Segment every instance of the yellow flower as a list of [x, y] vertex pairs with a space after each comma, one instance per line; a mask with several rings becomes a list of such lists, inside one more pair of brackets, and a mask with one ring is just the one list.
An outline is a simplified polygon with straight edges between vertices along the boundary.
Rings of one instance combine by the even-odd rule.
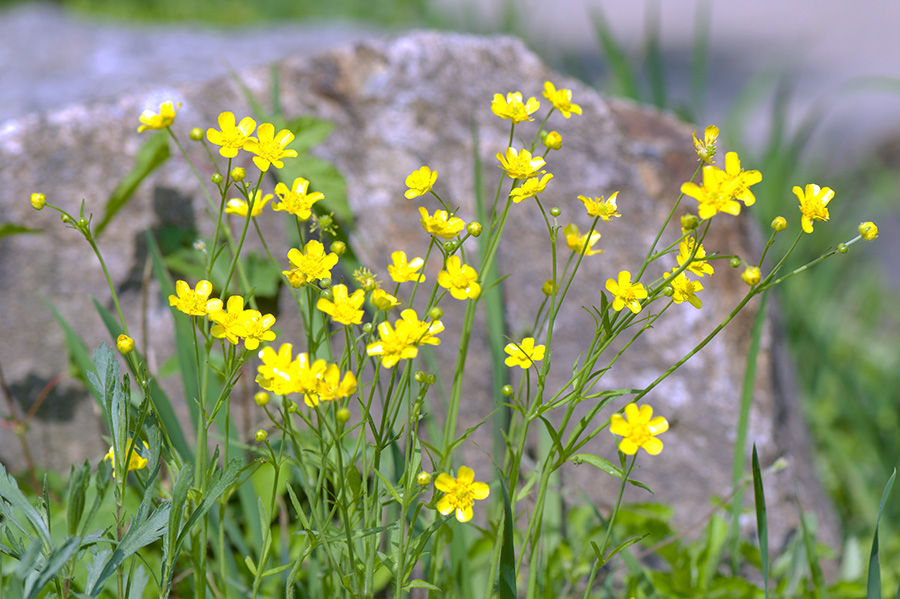
[[389, 311], [400, 304], [399, 300], [394, 296], [381, 289], [376, 289], [371, 293], [370, 302], [378, 309], [386, 312]]
[[455, 516], [459, 522], [468, 522], [474, 516], [472, 507], [475, 500], [483, 500], [489, 496], [490, 488], [485, 482], [474, 482], [474, 471], [466, 466], [459, 466], [458, 475], [456, 479], [445, 473], [439, 474], [434, 483], [435, 489], [446, 493], [437, 503], [437, 510], [443, 515], [448, 515], [455, 512]]
[[393, 263], [387, 266], [388, 272], [393, 281], [400, 283], [410, 281], [425, 282], [425, 276], [417, 272], [424, 264], [424, 260], [419, 257], [414, 258], [408, 262], [405, 252], [401, 251], [396, 251], [391, 254]]
[[578, 254], [584, 253], [585, 256], [590, 256], [596, 254], [603, 253], [605, 250], [594, 250], [593, 247], [602, 236], [598, 231], [593, 231], [589, 234], [581, 235], [578, 226], [574, 224], [569, 224], [563, 230], [568, 248]]
[[434, 215], [430, 216], [424, 207], [419, 207], [419, 212], [421, 216], [420, 220], [425, 231], [433, 235], [446, 239], [451, 239], [465, 228], [465, 224], [463, 220], [455, 216], [450, 216], [445, 210], [436, 210]]
[[[687, 276], [687, 270], [680, 272], [670, 283], [674, 291], [672, 298], [675, 304], [679, 304], [686, 301], [699, 310], [702, 306], [702, 301], [694, 295], [703, 289], [702, 283], [690, 280]], [[667, 277], [677, 270], [677, 268], [667, 275]]]
[[348, 397], [356, 391], [358, 384], [357, 380], [354, 374], [349, 371], [345, 373], [341, 380], [339, 367], [335, 364], [331, 364], [325, 370], [320, 377], [318, 385], [318, 401], [330, 401]]
[[[710, 275], [714, 273], [712, 265], [705, 259], [707, 254], [701, 243], [696, 251], [693, 259], [685, 270], [685, 272], [689, 272], [701, 278], [706, 275]], [[679, 244], [679, 252], [677, 259], [679, 267], [683, 265], [689, 260], [694, 248], [695, 242], [693, 238], [688, 237], [682, 240]]]
[[214, 312], [222, 309], [222, 304], [221, 300], [215, 299], [210, 300], [209, 297], [213, 289], [212, 285], [209, 281], [203, 280], [199, 281], [193, 290], [185, 281], [180, 280], [176, 282], [176, 291], [177, 295], [169, 295], [170, 306], [174, 306], [180, 311], [188, 315], [195, 316], [203, 316], [210, 312]]
[[173, 124], [177, 111], [182, 106], [179, 102], [176, 107], [171, 100], [161, 103], [158, 114], [148, 110], [143, 111], [138, 120], [143, 124], [138, 127], [137, 132], [142, 132], [149, 129], [155, 129], [159, 130], [164, 129]]
[[288, 253], [288, 257], [294, 268], [290, 270], [282, 272], [287, 278], [292, 287], [297, 288], [308, 282], [331, 276], [331, 269], [338, 263], [338, 256], [333, 253], [326, 254], [322, 243], [316, 240], [310, 240], [306, 245], [302, 253], [297, 249], [291, 249]]
[[559, 150], [562, 145], [562, 138], [561, 134], [556, 131], [551, 131], [544, 137], [543, 142], [546, 148], [550, 150]]
[[627, 307], [635, 314], [640, 312], [642, 308], [639, 300], [644, 299], [648, 296], [648, 292], [641, 283], [632, 284], [630, 272], [626, 271], [620, 271], [618, 278], [618, 282], [612, 279], [608, 279], [606, 283], [606, 289], [615, 296], [612, 306], [614, 310], [621, 311], [623, 307]]
[[868, 241], [872, 241], [876, 239], [878, 235], [878, 229], [874, 222], [869, 221], [860, 224], [858, 228], [859, 233], [863, 240]]
[[608, 222], [612, 218], [617, 218], [622, 216], [617, 210], [617, 203], [616, 199], [619, 191], [615, 191], [609, 198], [604, 200], [602, 196], [598, 198], [590, 198], [585, 196], [579, 195], [577, 199], [581, 200], [589, 216], [594, 217], [600, 217], [603, 221]]
[[335, 322], [346, 325], [357, 324], [361, 324], [361, 320], [364, 313], [360, 308], [365, 300], [365, 292], [361, 289], [356, 289], [352, 295], [348, 295], [348, 288], [342, 284], [332, 286], [333, 301], [325, 298], [320, 298], [316, 305], [318, 310], [326, 314], [330, 315]]
[[309, 181], [301, 177], [295, 178], [290, 189], [283, 183], [279, 182], [276, 186], [274, 191], [281, 201], [272, 205], [274, 211], [285, 211], [296, 216], [301, 220], [307, 220], [311, 215], [312, 206], [318, 201], [322, 200], [324, 196], [322, 192], [307, 193]]
[[120, 334], [117, 338], [116, 348], [123, 354], [127, 354], [134, 350], [134, 340], [130, 337], [124, 334]]
[[793, 187], [793, 191], [797, 196], [799, 200], [802, 217], [801, 221], [802, 229], [805, 233], [813, 233], [813, 220], [826, 221], [829, 219], [829, 215], [827, 205], [834, 196], [834, 192], [830, 187], [821, 188], [815, 184], [807, 184], [805, 190], [797, 186]]
[[[143, 448], [136, 444], [133, 438], [128, 438], [126, 444], [127, 450], [126, 455], [130, 454], [128, 462], [127, 471], [131, 471], [146, 468], [148, 464], [148, 458], [143, 456], [149, 456], [149, 447], [145, 440], [142, 442]], [[108, 452], [103, 458], [112, 464], [112, 474], [115, 478], [115, 457], [114, 448], [110, 447]]]
[[505, 352], [509, 355], [505, 360], [505, 365], [509, 367], [519, 366], [523, 369], [527, 369], [535, 362], [543, 360], [545, 355], [545, 345], [534, 345], [534, 338], [529, 338], [522, 339], [521, 343], [510, 343], [505, 346]]
[[732, 179], [734, 187], [733, 194], [734, 197], [744, 202], [747, 207], [755, 203], [755, 197], [748, 187], [762, 181], [762, 174], [757, 170], [747, 171], [743, 171], [740, 166], [740, 161], [736, 152], [727, 152], [725, 159], [725, 171]]
[[299, 376], [298, 364], [292, 360], [292, 343], [283, 343], [277, 352], [272, 347], [265, 347], [259, 352], [258, 356], [262, 363], [258, 368], [258, 374], [255, 380], [263, 389], [279, 395], [285, 395], [294, 391], [295, 381]]
[[251, 136], [256, 127], [256, 121], [250, 117], [243, 118], [239, 124], [235, 125], [235, 115], [229, 111], [224, 111], [218, 117], [219, 130], [210, 127], [207, 131], [207, 140], [216, 145], [221, 146], [219, 150], [220, 155], [227, 158], [234, 158], [247, 142], [258, 140]]
[[432, 172], [428, 166], [422, 166], [417, 170], [412, 172], [406, 179], [405, 183], [409, 188], [404, 194], [407, 199], [412, 199], [425, 194], [432, 189], [438, 175], [436, 171]]
[[474, 268], [468, 265], [463, 265], [459, 257], [454, 255], [446, 259], [445, 268], [438, 275], [437, 283], [442, 287], [449, 290], [452, 297], [459, 300], [474, 299], [479, 296], [481, 288], [477, 281], [477, 273]]
[[547, 174], [541, 179], [536, 177], [530, 178], [526, 180], [519, 186], [511, 190], [510, 195], [513, 199], [513, 203], [519, 203], [524, 200], [543, 192], [549, 180], [553, 178], [553, 174]]
[[544, 90], [543, 95], [552, 103], [554, 107], [560, 111], [564, 118], [569, 119], [572, 113], [582, 115], [582, 110], [579, 105], [571, 103], [572, 97], [572, 92], [568, 89], [559, 89], [558, 91], [550, 81], [546, 81], [544, 85]]
[[719, 133], [719, 129], [715, 126], [711, 125], [705, 128], [704, 133], [704, 138], [702, 142], [697, 139], [696, 132], [693, 132], [693, 139], [696, 152], [700, 161], [710, 164], [714, 163], [714, 157], [716, 153], [716, 144]]
[[416, 345], [439, 345], [441, 340], [434, 336], [444, 330], [444, 326], [440, 320], [424, 321], [420, 321], [415, 310], [407, 308], [400, 313], [401, 319], [395, 322], [396, 329], [406, 334], [410, 342]]
[[533, 97], [524, 102], [522, 94], [518, 92], [507, 93], [505, 98], [500, 94], [494, 95], [491, 107], [493, 113], [502, 119], [512, 120], [513, 124], [525, 121], [533, 121], [532, 114], [539, 109], [540, 105], [539, 101]]
[[367, 356], [381, 356], [384, 368], [390, 368], [397, 364], [401, 359], [411, 359], [417, 356], [418, 350], [417, 346], [411, 341], [408, 328], [394, 327], [389, 322], [383, 322], [378, 325], [379, 340], [368, 344], [366, 348]]
[[225, 338], [231, 343], [235, 345], [239, 343], [245, 314], [244, 306], [244, 299], [240, 296], [230, 296], [226, 303], [226, 309], [220, 309], [214, 312], [209, 313], [208, 317], [211, 322], [215, 323], [211, 329], [211, 334], [215, 337], [220, 339]]
[[286, 129], [280, 130], [276, 136], [274, 125], [267, 123], [262, 123], [257, 130], [258, 140], [248, 140], [244, 145], [244, 149], [254, 154], [253, 161], [262, 172], [266, 172], [271, 164], [279, 169], [283, 167], [282, 158], [297, 157], [297, 151], [284, 148], [294, 140], [294, 134]]
[[[247, 201], [242, 198], [231, 198], [226, 204], [225, 213], [230, 214], [235, 214], [246, 218], [248, 213], [249, 205]], [[272, 198], [272, 194], [268, 194], [263, 197], [261, 191], [257, 190], [254, 198], [253, 207], [251, 213], [251, 217], [255, 217], [261, 214], [264, 207]]]
[[262, 341], [273, 341], [276, 337], [275, 332], [270, 330], [271, 326], [275, 323], [276, 319], [272, 314], [262, 315], [258, 310], [245, 310], [240, 325], [239, 336], [244, 339], [245, 349], [251, 351], [256, 350]]
[[759, 268], [755, 266], [748, 266], [742, 274], [742, 279], [747, 285], [752, 287], [758, 284], [761, 279], [761, 273]]
[[704, 182], [702, 187], [692, 182], [686, 182], [681, 187], [681, 192], [697, 200], [699, 204], [698, 214], [701, 219], [707, 219], [720, 212], [736, 215], [740, 214], [741, 205], [735, 199], [735, 181], [727, 172], [711, 165], [703, 166], [702, 177]]
[[517, 151], [512, 147], [508, 147], [504, 157], [504, 154], [498, 152], [496, 156], [500, 163], [499, 167], [505, 171], [508, 177], [515, 179], [520, 179], [524, 180], [544, 173], [541, 169], [546, 163], [544, 159], [540, 157], [534, 158], [530, 152], [524, 149]]
[[639, 448], [643, 448], [651, 455], [657, 455], [663, 450], [663, 443], [656, 436], [668, 430], [668, 423], [665, 418], [660, 416], [652, 418], [653, 409], [648, 405], [642, 405], [639, 409], [634, 403], [626, 405], [624, 418], [619, 414], [614, 414], [610, 420], [610, 432], [623, 437], [619, 444], [619, 450], [628, 455], [634, 455]]

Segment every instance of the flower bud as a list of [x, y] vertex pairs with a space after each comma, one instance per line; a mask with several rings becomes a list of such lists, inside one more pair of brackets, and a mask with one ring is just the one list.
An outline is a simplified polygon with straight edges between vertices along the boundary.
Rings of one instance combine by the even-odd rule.
[[512, 385], [506, 384], [501, 389], [501, 394], [506, 397], [509, 397], [513, 395], [514, 391]]
[[732, 257], [730, 261], [730, 266], [735, 269], [740, 267], [741, 265], [741, 261], [740, 259], [736, 257]]
[[319, 279], [319, 284], [320, 288], [325, 289], [329, 288], [332, 286], [332, 282], [331, 278], [327, 277], [322, 277], [324, 278]]
[[67, 214], [63, 214], [60, 216], [62, 223], [66, 224], [70, 223], [71, 219], [71, 217]]
[[292, 414], [297, 412], [298, 408], [298, 404], [294, 402], [290, 402], [290, 404], [287, 409], [288, 413]]
[[117, 349], [123, 354], [127, 354], [134, 350], [134, 340], [130, 337], [124, 334], [118, 336], [116, 344]]
[[553, 150], [560, 150], [562, 143], [562, 138], [561, 134], [556, 131], [551, 131], [544, 136], [543, 142], [546, 148]]
[[84, 229], [88, 227], [89, 222], [86, 218], [82, 217], [77, 220], [76, 224], [78, 228]]
[[439, 320], [443, 316], [443, 312], [440, 307], [434, 306], [436, 307], [431, 308], [428, 313], [428, 317], [432, 320]]
[[267, 405], [270, 401], [270, 394], [264, 391], [258, 391], [254, 396], [254, 400], [257, 405], [262, 406]]
[[837, 247], [837, 249], [838, 253], [842, 254], [846, 254], [848, 252], [849, 248], [846, 243], [839, 243]]
[[436, 375], [433, 373], [427, 373], [426, 376], [426, 384], [430, 385], [434, 385], [436, 382]]
[[663, 289], [663, 295], [667, 297], [672, 297], [674, 294], [674, 289], [672, 285], [666, 285]]
[[189, 134], [190, 139], [194, 141], [199, 141], [203, 139], [203, 131], [200, 127], [192, 128]]
[[32, 207], [36, 210], [41, 210], [45, 206], [46, 202], [46, 198], [45, 194], [41, 193], [32, 193], [30, 198]]
[[213, 183], [217, 185], [221, 184], [223, 180], [223, 177], [221, 173], [215, 172], [210, 178]]
[[330, 251], [338, 256], [342, 256], [346, 253], [347, 249], [347, 245], [342, 241], [334, 241], [330, 247]]
[[697, 216], [693, 214], [686, 214], [681, 217], [680, 221], [682, 228], [686, 230], [692, 230], [696, 229], [699, 224], [699, 220]]
[[457, 247], [456, 241], [452, 240], [448, 240], [443, 243], [443, 248], [446, 253], [449, 254], [453, 253]]
[[351, 414], [349, 408], [342, 408], [337, 411], [336, 416], [338, 423], [344, 424], [350, 420]]
[[549, 279], [544, 282], [541, 290], [546, 296], [550, 296], [555, 294], [557, 290], [557, 287], [553, 280]]
[[261, 429], [258, 429], [255, 434], [255, 438], [256, 442], [261, 443], [265, 441], [266, 441], [268, 435], [266, 431]]
[[230, 175], [231, 179], [235, 182], [240, 182], [246, 178], [246, 170], [242, 167], [236, 167], [231, 170]]
[[362, 326], [363, 331], [367, 334], [371, 334], [375, 327], [374, 327], [373, 323], [369, 322], [367, 322]]
[[414, 375], [414, 379], [416, 382], [423, 383], [425, 382], [427, 375], [426, 371], [421, 370], [417, 370]]
[[756, 285], [760, 282], [761, 277], [760, 268], [753, 266], [748, 266], [745, 270], [742, 276], [743, 281], [748, 285], [752, 287]]
[[772, 220], [771, 227], [775, 232], [781, 232], [787, 228], [787, 222], [785, 218], [781, 216], [779, 216]]
[[361, 287], [366, 293], [370, 293], [379, 287], [374, 277], [365, 277], [361, 282]]
[[554, 217], [559, 217], [561, 213], [561, 211], [559, 207], [555, 206], [550, 209], [550, 215]]
[[474, 237], [479, 237], [483, 229], [482, 224], [476, 221], [468, 222], [466, 229], [469, 234]]
[[878, 234], [878, 228], [873, 222], [869, 221], [860, 224], [858, 229], [861, 236], [865, 241], [871, 241], [877, 238]]
[[432, 478], [430, 473], [423, 471], [417, 474], [416, 481], [419, 486], [426, 486], [430, 484]]
[[331, 301], [333, 298], [333, 293], [330, 288], [329, 289], [325, 289], [321, 291], [320, 296], [320, 298]]
[[192, 244], [194, 249], [199, 252], [206, 252], [206, 246], [205, 241], [201, 240], [197, 240]]

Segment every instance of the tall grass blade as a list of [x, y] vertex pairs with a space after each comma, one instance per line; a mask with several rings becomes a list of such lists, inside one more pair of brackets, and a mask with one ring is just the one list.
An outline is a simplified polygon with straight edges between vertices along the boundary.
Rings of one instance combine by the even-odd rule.
[[798, 508], [800, 517], [801, 529], [806, 554], [816, 595], [820, 599], [828, 599], [828, 593], [823, 574], [816, 551], [816, 546], [815, 539], [809, 530], [802, 506], [798, 502]]
[[764, 587], [765, 597], [768, 599], [769, 577], [769, 556], [768, 547], [767, 516], [762, 479], [758, 458], [756, 446], [754, 442], [752, 454], [752, 472], [757, 524], [757, 529], [760, 552], [760, 556]]
[[652, 102], [659, 109], [663, 111], [667, 106], [665, 67], [660, 42], [660, 9], [659, 0], [653, 0], [645, 6], [645, 33], [647, 45], [647, 65]]
[[[896, 477], [896, 469], [895, 467], [883, 491], [876, 520], [871, 553], [869, 563], [869, 570], [867, 580], [867, 599], [882, 599], [880, 570], [879, 551], [878, 531], [880, 520], [882, 514]], [[900, 588], [897, 593], [900, 594]]]
[[515, 525], [512, 515], [511, 506], [505, 482], [501, 479], [501, 488], [503, 499], [504, 514], [503, 529], [503, 536], [499, 567], [499, 599], [517, 599], [514, 542], [513, 530]]
[[603, 13], [598, 4], [591, 16], [591, 20], [594, 27], [596, 37], [600, 44], [608, 62], [609, 67], [612, 73], [612, 79], [614, 87], [614, 92], [635, 100], [640, 100], [640, 93], [637, 78], [624, 50], [615, 38]]

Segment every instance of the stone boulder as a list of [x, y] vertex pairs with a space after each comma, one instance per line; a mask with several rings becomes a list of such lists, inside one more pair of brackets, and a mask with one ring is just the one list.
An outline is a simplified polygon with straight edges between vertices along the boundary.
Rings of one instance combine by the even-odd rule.
[[[588, 257], [557, 326], [549, 389], [557, 389], [588, 340], [593, 321], [581, 307], [597, 304], [605, 281], [623, 269], [636, 270], [681, 187], [697, 167], [688, 126], [653, 110], [607, 97], [549, 69], [517, 39], [419, 33], [391, 40], [361, 43], [308, 58], [287, 59], [277, 63], [284, 115], [313, 115], [335, 122], [335, 131], [316, 152], [336, 165], [347, 179], [349, 201], [356, 215], [355, 242], [365, 260], [384, 280], [391, 250], [423, 255], [427, 239], [419, 224], [418, 205], [436, 209], [435, 201], [405, 200], [405, 176], [425, 163], [440, 173], [436, 189], [467, 221], [474, 218], [473, 156], [476, 148], [485, 173], [486, 195], [492, 199], [499, 171], [494, 155], [506, 147], [510, 125], [491, 115], [492, 94], [518, 90], [539, 97], [546, 79], [571, 90], [584, 115], [566, 120], [556, 113], [547, 125], [563, 133], [563, 151], [548, 155], [548, 168], [555, 176], [542, 200], [563, 210], [559, 221], [589, 225], [577, 195], [601, 196], [617, 191], [622, 218], [602, 225], [601, 255]], [[127, 173], [142, 138], [134, 132], [144, 98], [130, 95], [113, 102], [77, 106], [9, 122], [0, 135], [0, 161], [8, 175], [0, 195], [5, 220], [45, 230], [43, 234], [0, 238], [0, 326], [5, 342], [0, 347], [0, 364], [25, 410], [46, 382], [68, 368], [63, 335], [41, 298], [55, 305], [92, 347], [109, 340], [87, 297], [109, 304], [108, 291], [87, 245], [47, 211], [34, 212], [27, 199], [34, 190], [74, 212], [82, 199], [97, 218], [116, 183]], [[654, 488], [655, 496], [631, 488], [625, 500], [667, 502], [675, 508], [677, 525], [688, 526], [708, 512], [711, 498], [729, 493], [733, 449], [745, 360], [756, 304], [752, 304], [726, 330], [645, 399], [671, 422], [660, 457], [641, 456], [636, 477]], [[176, 156], [149, 178], [100, 239], [112, 277], [123, 291], [124, 309], [140, 343], [148, 342], [150, 364], [159, 367], [172, 354], [168, 308], [152, 290], [145, 299], [140, 290], [146, 262], [142, 231], [169, 225], [210, 234], [199, 186], [185, 162]], [[770, 529], [777, 547], [797, 525], [796, 500], [817, 516], [826, 541], [836, 539], [835, 520], [812, 470], [804, 428], [777, 330], [769, 319], [762, 341], [747, 443], [757, 443], [763, 467], [785, 457], [788, 467], [766, 479]], [[702, 311], [685, 304], [673, 306], [601, 381], [604, 388], [642, 388], [686, 353], [730, 312], [747, 290], [738, 273], [719, 260], [714, 277], [704, 280]], [[100, 459], [106, 448], [92, 401], [71, 380], [51, 393], [27, 435], [38, 465], [59, 468], [82, 458]], [[500, 249], [499, 270], [513, 274], [504, 284], [506, 316], [512, 335], [521, 335], [542, 298], [540, 287], [549, 276], [549, 246], [543, 221], [533, 201], [514, 206], [509, 224], [513, 232]], [[189, 128], [212, 126], [221, 110], [250, 114], [241, 89], [232, 78], [178, 87], [182, 107], [174, 128], [198, 164], [208, 165], [198, 145], [187, 141]], [[461, 429], [482, 419], [493, 406], [483, 337], [477, 337], [466, 368]], [[705, 244], [707, 251], [753, 257], [759, 249], [750, 217], [718, 217]], [[603, 507], [615, 500], [614, 481], [584, 465], [567, 470], [563, 478], [576, 502], [582, 487]], [[462, 303], [448, 304], [444, 320], [448, 328], [438, 358], [449, 382]], [[261, 68], [241, 72], [243, 83], [266, 104], [270, 103], [270, 70]], [[12, 432], [0, 432], [0, 459], [12, 469], [23, 468], [22, 453]], [[464, 448], [489, 479], [487, 431]], [[585, 450], [613, 457], [616, 439], [604, 432]], [[164, 381], [172, 396], [182, 403], [176, 383]], [[287, 307], [279, 324], [290, 329], [291, 309]], [[519, 127], [519, 135], [533, 135], [533, 122]], [[427, 266], [431, 281], [440, 268], [436, 260]], [[280, 220], [266, 230], [278, 236]], [[213, 170], [201, 170], [204, 181]]]

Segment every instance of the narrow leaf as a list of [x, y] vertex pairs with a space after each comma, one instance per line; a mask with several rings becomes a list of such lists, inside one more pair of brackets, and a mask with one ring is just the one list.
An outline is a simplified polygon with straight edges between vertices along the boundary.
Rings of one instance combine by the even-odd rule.
[[869, 564], [869, 568], [867, 580], [867, 599], [881, 599], [881, 583], [879, 553], [878, 528], [882, 514], [896, 477], [896, 470], [895, 468], [883, 491], [875, 526], [875, 530]]
[[513, 520], [510, 502], [505, 482], [501, 477], [501, 487], [504, 511], [503, 532], [499, 566], [499, 599], [517, 599], [514, 543], [514, 536], [513, 532], [515, 524]]
[[3, 223], [0, 227], [0, 240], [4, 237], [16, 234], [29, 234], [42, 233], [43, 231], [39, 229], [34, 229], [10, 223]]
[[[567, 461], [571, 461], [577, 465], [582, 463], [586, 463], [595, 467], [620, 480], [624, 478], [623, 471], [604, 458], [592, 454], [584, 453], [579, 453], [571, 456]], [[651, 493], [654, 493], [646, 484], [629, 478], [626, 482]]]
[[[17, 509], [23, 514], [39, 537], [44, 547], [49, 548], [51, 545], [50, 531], [47, 523], [35, 507], [30, 504], [25, 496], [20, 490], [15, 480], [6, 470], [2, 463], [0, 463], [0, 497], [11, 504], [13, 508]], [[12, 523], [18, 523], [13, 518]]]
[[758, 536], [765, 595], [768, 599], [769, 560], [768, 551], [767, 516], [764, 493], [756, 446], [754, 442], [752, 456], [752, 472]]

